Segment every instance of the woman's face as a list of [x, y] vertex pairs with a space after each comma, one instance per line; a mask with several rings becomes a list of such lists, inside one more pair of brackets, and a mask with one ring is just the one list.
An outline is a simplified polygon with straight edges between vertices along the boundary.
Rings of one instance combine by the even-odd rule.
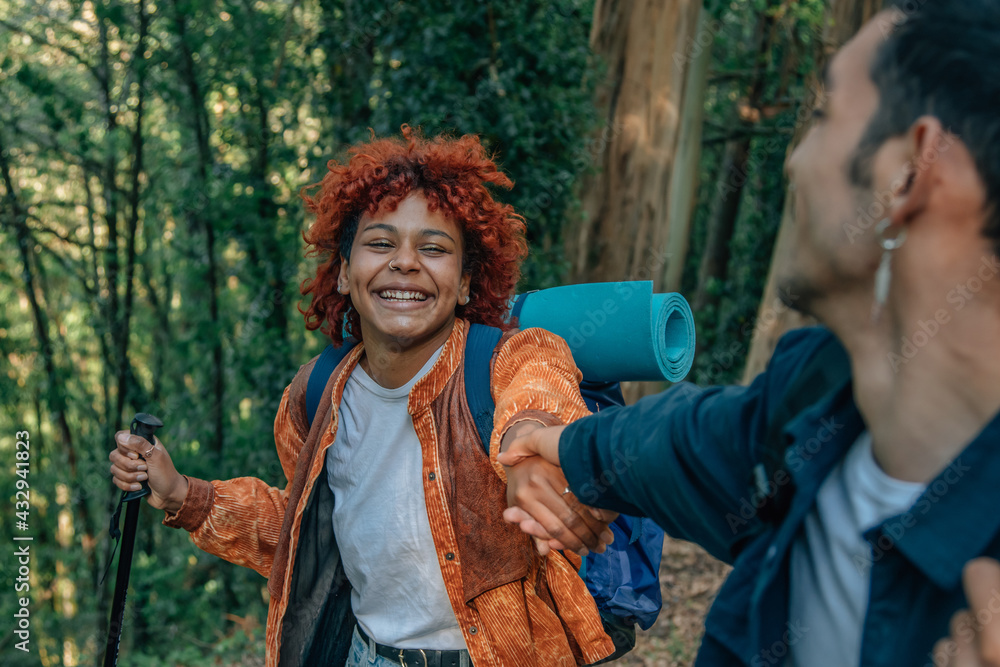
[[350, 261], [343, 260], [338, 285], [342, 294], [349, 294], [361, 321], [362, 335], [367, 346], [393, 344], [405, 349], [428, 342], [442, 344], [452, 330], [457, 305], [468, 303], [470, 276], [462, 273], [463, 259], [462, 230], [457, 222], [447, 217], [441, 211], [429, 212], [427, 200], [421, 192], [415, 191], [402, 200], [394, 211], [380, 212], [373, 217], [366, 214], [360, 219], [352, 247]]

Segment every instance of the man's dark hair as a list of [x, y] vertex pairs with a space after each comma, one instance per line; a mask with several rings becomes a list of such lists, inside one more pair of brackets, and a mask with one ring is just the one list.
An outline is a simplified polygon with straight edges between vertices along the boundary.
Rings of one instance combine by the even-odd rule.
[[970, 152], [986, 188], [987, 220], [983, 234], [994, 242], [996, 252], [1000, 255], [1000, 68], [1000, 2], [996, 0], [891, 0], [885, 5], [902, 13], [901, 22], [879, 17], [886, 40], [879, 48], [872, 63], [870, 75], [880, 95], [879, 105], [860, 141], [850, 166], [850, 179], [858, 186], [869, 187], [872, 182], [871, 164], [874, 154], [887, 139], [904, 134], [921, 115], [931, 115], [939, 119], [946, 130], [958, 137]]

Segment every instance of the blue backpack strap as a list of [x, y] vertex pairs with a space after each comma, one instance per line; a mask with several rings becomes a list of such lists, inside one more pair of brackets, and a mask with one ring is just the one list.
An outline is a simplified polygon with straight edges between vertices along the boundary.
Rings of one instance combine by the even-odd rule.
[[509, 313], [508, 320], [513, 321], [519, 317], [524, 305], [527, 296], [539, 290], [531, 290], [527, 292], [516, 296], [514, 303], [511, 308]]
[[484, 449], [488, 454], [494, 423], [495, 404], [492, 398], [490, 380], [492, 354], [503, 333], [499, 328], [473, 323], [470, 327], [466, 343], [464, 363], [464, 376], [467, 401]]
[[[488, 456], [494, 421], [495, 404], [492, 398], [490, 379], [492, 355], [503, 333], [500, 329], [480, 324], [472, 323], [467, 337], [464, 364], [464, 374], [467, 401], [485, 451]], [[534, 290], [517, 296], [510, 310], [508, 320], [515, 320], [521, 312], [527, 295], [538, 290]]]
[[579, 383], [581, 395], [589, 410], [593, 413], [599, 412], [601, 409], [614, 406], [624, 406], [625, 402], [619, 382], [603, 382], [584, 379]]
[[306, 398], [306, 404], [307, 424], [311, 426], [327, 383], [332, 373], [342, 360], [357, 344], [357, 340], [348, 337], [339, 348], [331, 344], [326, 347], [317, 360], [310, 374], [307, 385]]

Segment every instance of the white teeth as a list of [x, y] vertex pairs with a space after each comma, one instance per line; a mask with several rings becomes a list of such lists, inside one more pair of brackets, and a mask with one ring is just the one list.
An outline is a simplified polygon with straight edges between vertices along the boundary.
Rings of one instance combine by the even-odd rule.
[[397, 290], [385, 290], [379, 293], [380, 297], [387, 300], [404, 301], [422, 301], [426, 300], [427, 296], [418, 292]]

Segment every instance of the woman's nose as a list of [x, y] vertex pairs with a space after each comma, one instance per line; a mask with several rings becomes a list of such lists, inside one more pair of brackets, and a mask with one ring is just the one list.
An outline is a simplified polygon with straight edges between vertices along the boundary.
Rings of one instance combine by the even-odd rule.
[[411, 248], [405, 245], [399, 245], [390, 262], [390, 268], [405, 273], [419, 268], [419, 258], [415, 248]]

